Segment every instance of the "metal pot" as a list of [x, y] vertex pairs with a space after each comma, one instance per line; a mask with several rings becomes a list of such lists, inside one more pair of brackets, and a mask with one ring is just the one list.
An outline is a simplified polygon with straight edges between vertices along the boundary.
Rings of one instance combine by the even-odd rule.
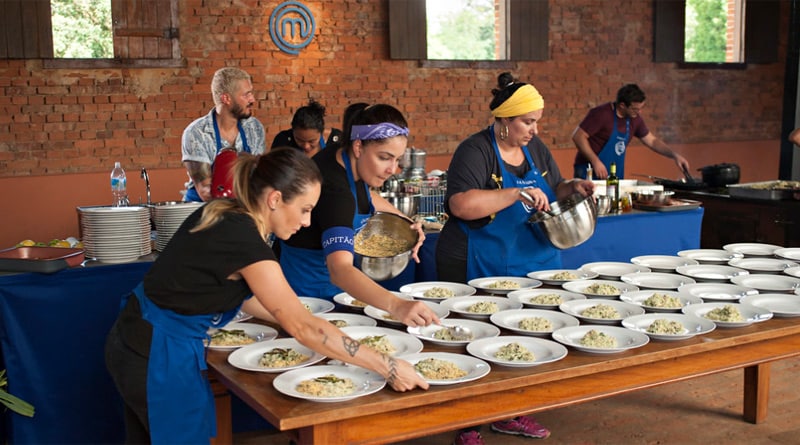
[[413, 221], [397, 214], [378, 212], [370, 218], [365, 226], [358, 234], [368, 237], [373, 234], [388, 235], [406, 242], [408, 249], [401, 253], [390, 257], [372, 257], [354, 253], [354, 264], [373, 280], [382, 281], [396, 277], [404, 271], [408, 264], [412, 248], [417, 243], [419, 236], [418, 232], [410, 228]]
[[381, 196], [385, 198], [391, 204], [407, 216], [411, 217], [417, 214], [420, 200], [420, 194], [414, 194], [394, 192], [382, 192]]
[[702, 174], [703, 183], [704, 183], [711, 187], [723, 187], [730, 184], [735, 184], [739, 182], [740, 176], [740, 169], [737, 164], [723, 163], [703, 167], [698, 169]]
[[566, 249], [579, 245], [591, 237], [595, 228], [597, 217], [597, 209], [591, 196], [582, 196], [577, 193], [567, 198], [550, 204], [551, 208], [549, 212], [538, 212], [529, 218], [528, 223], [538, 225], [553, 245], [560, 249]]

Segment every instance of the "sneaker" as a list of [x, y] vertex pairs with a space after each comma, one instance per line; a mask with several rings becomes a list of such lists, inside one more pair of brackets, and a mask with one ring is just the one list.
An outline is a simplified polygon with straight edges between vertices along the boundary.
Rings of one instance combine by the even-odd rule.
[[513, 435], [520, 435], [531, 438], [543, 439], [549, 437], [550, 433], [548, 429], [541, 425], [531, 418], [526, 416], [521, 416], [510, 420], [491, 423], [491, 429], [496, 432]]
[[486, 445], [481, 435], [478, 431], [473, 430], [469, 430], [460, 432], [456, 437], [453, 443], [455, 445]]

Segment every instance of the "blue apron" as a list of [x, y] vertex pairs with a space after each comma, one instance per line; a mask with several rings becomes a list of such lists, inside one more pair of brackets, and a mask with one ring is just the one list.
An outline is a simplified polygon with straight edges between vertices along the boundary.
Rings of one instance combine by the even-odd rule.
[[[480, 228], [471, 229], [463, 222], [459, 222], [468, 237], [467, 280], [491, 276], [525, 276], [528, 272], [561, 267], [561, 253], [552, 246], [539, 228], [526, 224], [534, 209], [519, 201], [496, 213], [495, 217], [486, 225]], [[540, 188], [552, 202], [556, 199], [553, 191], [531, 159], [527, 146], [522, 149], [530, 168], [523, 178], [519, 178], [505, 168], [494, 134], [493, 125], [490, 129], [491, 140], [502, 174], [502, 187]]]
[[[217, 149], [216, 154], [218, 154], [223, 148], [220, 134], [215, 111], [212, 115], [213, 126], [215, 134], [215, 138]], [[184, 196], [184, 202], [200, 202], [202, 201], [194, 186], [190, 187]], [[243, 151], [247, 153], [252, 153], [247, 142], [246, 135], [244, 131], [240, 120], [237, 120], [237, 126], [241, 140], [242, 138]], [[211, 168], [213, 172], [213, 163], [212, 161]], [[233, 145], [235, 148], [235, 140]]]
[[[607, 142], [598, 154], [599, 159], [601, 160], [610, 174], [610, 163], [616, 163], [616, 174], [619, 179], [624, 178], [624, 166], [626, 147], [628, 143], [630, 135], [630, 119], [626, 117], [626, 130], [624, 134], [618, 131], [616, 107], [613, 114], [613, 130]], [[585, 178], [587, 166], [583, 165], [575, 167], [575, 176], [581, 178]]]
[[207, 368], [203, 341], [208, 338], [207, 331], [210, 327], [225, 325], [237, 315], [239, 308], [218, 314], [183, 315], [159, 307], [144, 295], [143, 283], [135, 288], [134, 293], [138, 300], [143, 318], [152, 324], [153, 328], [147, 374], [147, 394], [148, 420], [152, 444], [209, 443], [210, 438], [216, 436], [216, 422], [214, 398], [206, 374]]
[[[330, 282], [330, 275], [326, 265], [323, 249], [310, 249], [294, 247], [279, 240], [281, 248], [280, 262], [285, 276], [297, 295], [330, 299], [342, 290]], [[356, 184], [346, 149], [342, 149], [342, 157], [348, 182], [355, 204], [355, 210], [352, 223], [353, 228], [356, 234], [365, 226], [367, 221], [374, 212], [374, 208], [368, 186], [363, 184], [369, 204], [368, 213], [358, 214], [358, 202]]]

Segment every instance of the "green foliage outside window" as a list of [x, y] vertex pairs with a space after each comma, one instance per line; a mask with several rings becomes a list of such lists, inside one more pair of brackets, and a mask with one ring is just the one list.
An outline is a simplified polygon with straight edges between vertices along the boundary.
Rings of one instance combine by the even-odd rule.
[[727, 21], [726, 0], [686, 0], [686, 27], [684, 60], [688, 62], [717, 62], [724, 63], [726, 59], [726, 35]]
[[54, 54], [56, 58], [113, 58], [114, 56], [110, 0], [51, 0], [52, 21]]
[[446, 60], [495, 60], [495, 25], [494, 0], [440, 0], [432, 1], [428, 0], [428, 27], [427, 46], [429, 59]]

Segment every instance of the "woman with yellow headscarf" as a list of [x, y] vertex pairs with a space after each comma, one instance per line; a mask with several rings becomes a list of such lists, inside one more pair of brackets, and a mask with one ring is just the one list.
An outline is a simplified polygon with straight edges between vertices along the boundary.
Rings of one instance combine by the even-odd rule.
[[[444, 205], [449, 218], [442, 231], [436, 247], [437, 276], [439, 280], [465, 283], [474, 278], [497, 276], [525, 276], [528, 272], [561, 267], [560, 251], [551, 245], [544, 235], [526, 221], [538, 210], [549, 210], [549, 203], [576, 192], [586, 196], [593, 192], [593, 182], [582, 180], [564, 180], [549, 150], [538, 137], [538, 124], [543, 115], [544, 99], [533, 85], [516, 81], [509, 72], [498, 76], [498, 87], [492, 90], [494, 97], [489, 107], [495, 119], [494, 124], [474, 134], [459, 144], [450, 162]], [[492, 429], [499, 432], [541, 438], [549, 436], [549, 431], [527, 416], [493, 423]], [[457, 444], [477, 445], [483, 443], [478, 430], [462, 431], [456, 439]]]

